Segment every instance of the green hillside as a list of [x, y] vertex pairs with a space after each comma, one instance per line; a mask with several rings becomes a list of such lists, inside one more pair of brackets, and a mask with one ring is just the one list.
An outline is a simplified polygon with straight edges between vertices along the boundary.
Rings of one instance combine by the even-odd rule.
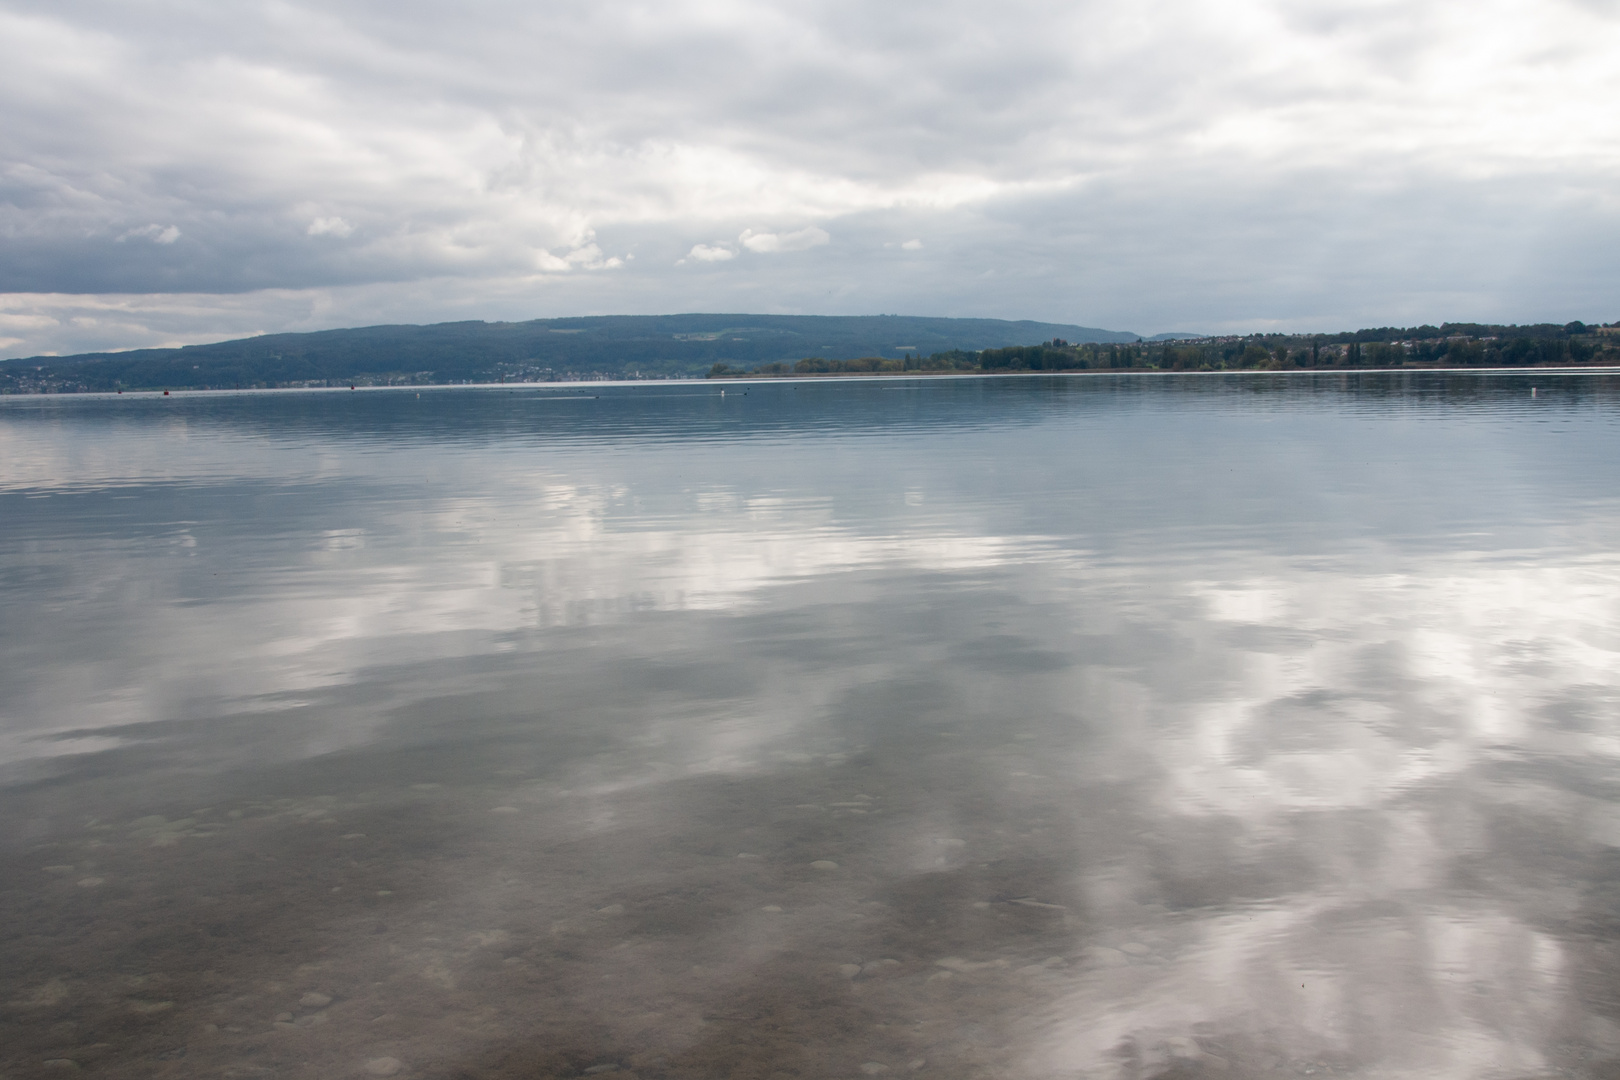
[[126, 389], [520, 381], [591, 378], [700, 376], [718, 364], [745, 367], [815, 358], [829, 361], [990, 349], [1035, 344], [1058, 337], [1071, 342], [1134, 342], [1135, 334], [1043, 322], [891, 316], [788, 316], [725, 314], [685, 314], [664, 316], [616, 316], [546, 319], [515, 323], [460, 322], [431, 325], [396, 325], [265, 336], [180, 348], [19, 359], [0, 362], [0, 392], [61, 392]]

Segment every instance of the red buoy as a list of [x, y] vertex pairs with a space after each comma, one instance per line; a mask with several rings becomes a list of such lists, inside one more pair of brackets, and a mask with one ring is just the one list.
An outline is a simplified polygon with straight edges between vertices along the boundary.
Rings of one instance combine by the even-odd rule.
[[170, 392], [166, 390], [164, 391], [163, 392], [163, 396], [169, 396]]

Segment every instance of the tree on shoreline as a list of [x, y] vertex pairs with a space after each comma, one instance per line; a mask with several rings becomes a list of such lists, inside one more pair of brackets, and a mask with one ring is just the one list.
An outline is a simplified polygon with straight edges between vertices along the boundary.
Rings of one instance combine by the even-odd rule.
[[835, 374], [1070, 372], [1087, 370], [1262, 371], [1305, 369], [1520, 367], [1598, 364], [1620, 366], [1620, 324], [1597, 326], [1574, 322], [1563, 325], [1510, 326], [1473, 324], [1370, 329], [1331, 335], [1256, 335], [1156, 342], [1071, 344], [1058, 338], [1038, 345], [936, 353], [926, 357], [909, 352], [902, 358], [870, 357], [846, 360], [811, 357], [793, 363], [775, 362], [744, 370], [717, 363], [710, 378]]

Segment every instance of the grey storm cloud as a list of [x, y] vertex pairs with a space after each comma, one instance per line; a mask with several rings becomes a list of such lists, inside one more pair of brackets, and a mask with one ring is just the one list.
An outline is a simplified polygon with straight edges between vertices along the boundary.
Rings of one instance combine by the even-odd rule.
[[5, 355], [136, 346], [367, 322], [718, 309], [1030, 317], [1130, 329], [1318, 328], [1422, 320], [1608, 318], [1620, 277], [1620, 7], [1605, 2], [1267, 0], [1026, 3], [673, 2], [256, 2], [0, 0], [0, 347]]

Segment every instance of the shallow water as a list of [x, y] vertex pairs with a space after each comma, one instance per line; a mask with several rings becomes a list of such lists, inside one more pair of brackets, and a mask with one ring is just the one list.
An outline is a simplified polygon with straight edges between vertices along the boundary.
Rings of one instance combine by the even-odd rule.
[[0, 409], [0, 1076], [528, 1077], [622, 1074], [643, 1078], [1319, 1076], [1412, 1077], [1611, 1076], [1620, 1062], [1620, 377], [1487, 375], [1023, 378], [591, 387], [3, 399]]

